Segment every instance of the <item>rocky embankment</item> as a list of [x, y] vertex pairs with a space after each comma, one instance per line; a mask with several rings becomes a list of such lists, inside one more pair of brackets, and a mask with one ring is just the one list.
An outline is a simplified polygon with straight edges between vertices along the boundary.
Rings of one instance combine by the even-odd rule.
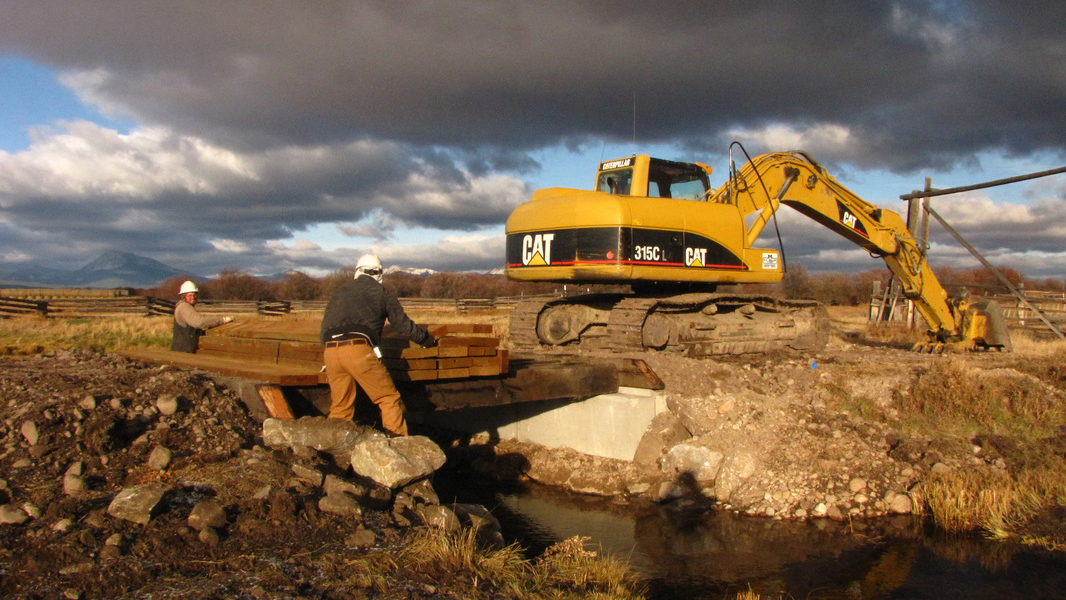
[[[516, 454], [525, 458], [520, 470], [535, 481], [583, 493], [647, 500], [679, 507], [715, 507], [745, 514], [794, 519], [817, 518], [845, 519], [921, 512], [921, 501], [912, 494], [917, 484], [931, 475], [970, 467], [1005, 472], [1007, 464], [999, 450], [987, 442], [907, 435], [899, 408], [923, 371], [948, 357], [916, 354], [899, 349], [839, 346], [803, 360], [787, 356], [742, 357], [725, 360], [695, 360], [659, 355], [645, 357], [665, 383], [667, 411], [659, 414], [640, 443], [633, 462], [586, 456], [566, 449], [552, 450], [506, 442], [496, 446], [497, 464], [479, 463], [485, 473], [505, 477], [514, 476]], [[988, 370], [989, 376], [1033, 380], [1031, 376], [999, 364], [1006, 360], [994, 355], [973, 357], [976, 371]], [[1061, 397], [1063, 392], [1036, 381], [1045, 394]]]
[[[428, 478], [447, 460], [437, 444], [425, 437], [392, 438], [356, 424], [314, 418], [261, 424], [252, 419], [238, 397], [206, 376], [135, 363], [113, 356], [77, 351], [25, 359], [0, 359], [0, 594], [4, 598], [83, 598], [162, 594], [167, 597], [230, 598], [234, 590], [251, 591], [253, 597], [356, 597], [376, 584], [369, 573], [351, 567], [359, 557], [398, 546], [413, 524], [472, 530], [485, 543], [502, 543], [497, 522], [483, 506], [441, 504]], [[420, 583], [400, 581], [386, 587], [422, 589]]]
[[[941, 357], [874, 348], [833, 348], [811, 358], [777, 357], [721, 361], [650, 355], [648, 362], [665, 383], [666, 410], [656, 418], [630, 462], [496, 440], [450, 444], [447, 436], [391, 438], [356, 425], [316, 418], [258, 423], [234, 394], [206, 376], [140, 364], [110, 355], [74, 351], [23, 359], [0, 359], [0, 595], [14, 598], [98, 596], [105, 589], [146, 594], [177, 587], [201, 597], [228, 597], [226, 589], [259, 589], [258, 597], [350, 597], [321, 591], [345, 584], [355, 590], [375, 587], [351, 554], [398, 547], [412, 524], [474, 530], [487, 541], [501, 541], [493, 516], [481, 506], [441, 504], [428, 477], [446, 461], [460, 478], [466, 468], [481, 477], [535, 481], [577, 492], [693, 509], [717, 508], [786, 519], [870, 517], [921, 510], [914, 486], [932, 473], [964, 468], [1005, 469], [1010, 461], [989, 444], [908, 436], [899, 410], [920, 374]], [[998, 378], [1033, 378], [992, 359], [976, 359], [975, 374]], [[1062, 396], [1061, 391], [1036, 381], [1043, 393]]]

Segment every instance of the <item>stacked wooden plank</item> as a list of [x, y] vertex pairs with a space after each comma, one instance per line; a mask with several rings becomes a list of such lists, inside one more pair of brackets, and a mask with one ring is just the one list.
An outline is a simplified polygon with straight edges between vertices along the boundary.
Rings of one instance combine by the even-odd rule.
[[[508, 352], [500, 348], [499, 338], [494, 336], [492, 325], [470, 324], [426, 325], [439, 342], [435, 348], [422, 348], [396, 336], [387, 326], [380, 344], [383, 363], [397, 381], [422, 381], [492, 376], [507, 373], [509, 367]], [[323, 363], [323, 349], [318, 340], [318, 322], [313, 319], [291, 322], [279, 321], [271, 322], [235, 323], [212, 329], [201, 339], [197, 355], [244, 360], [253, 363], [264, 363], [303, 369], [320, 369]]]
[[395, 379], [403, 381], [423, 381], [500, 375], [508, 372], [509, 364], [507, 351], [499, 347], [499, 339], [492, 336], [493, 330], [491, 325], [466, 324], [429, 326], [428, 328], [438, 340], [438, 346], [430, 348], [421, 348], [403, 339], [389, 336], [387, 331], [380, 345], [383, 362]]
[[[158, 349], [140, 349], [123, 352], [127, 357], [188, 368], [200, 368], [225, 375], [249, 378], [285, 386], [307, 386], [327, 383], [323, 369], [323, 348], [319, 341], [319, 321], [310, 319], [305, 320], [237, 322], [210, 329], [200, 340], [197, 354], [190, 354]], [[387, 327], [380, 347], [384, 363], [396, 381], [412, 382], [498, 376], [509, 372], [508, 353], [502, 349], [490, 325], [464, 324], [427, 326], [439, 341], [439, 345], [432, 348], [421, 348], [393, 335]]]

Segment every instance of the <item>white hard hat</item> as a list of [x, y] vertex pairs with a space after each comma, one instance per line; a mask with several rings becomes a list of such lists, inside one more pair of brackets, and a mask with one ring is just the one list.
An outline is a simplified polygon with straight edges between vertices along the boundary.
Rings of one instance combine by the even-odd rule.
[[374, 279], [381, 284], [383, 276], [382, 264], [378, 256], [374, 254], [365, 254], [358, 260], [354, 275], [357, 279], [361, 275], [365, 275]]
[[179, 291], [179, 295], [184, 295], [191, 292], [194, 293], [199, 293], [199, 290], [196, 284], [192, 281], [185, 281], [180, 287]]
[[356, 266], [356, 270], [368, 269], [369, 270], [382, 270], [382, 264], [378, 256], [374, 254], [366, 254], [359, 258]]

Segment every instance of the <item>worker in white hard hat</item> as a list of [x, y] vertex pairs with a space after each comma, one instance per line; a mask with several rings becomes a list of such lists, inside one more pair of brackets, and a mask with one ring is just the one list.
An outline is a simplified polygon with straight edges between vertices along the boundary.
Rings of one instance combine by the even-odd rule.
[[357, 388], [361, 388], [380, 409], [383, 429], [394, 435], [408, 435], [408, 430], [400, 396], [390, 375], [380, 360], [380, 353], [377, 349], [386, 319], [397, 333], [424, 347], [436, 346], [437, 342], [427, 330], [416, 325], [407, 315], [396, 297], [382, 286], [383, 271], [380, 259], [375, 254], [366, 254], [357, 261], [354, 279], [341, 285], [332, 296], [326, 307], [321, 327], [320, 338], [325, 347], [324, 356], [325, 370], [331, 391], [330, 418], [349, 420], [354, 419]]
[[179, 300], [175, 308], [173, 326], [173, 336], [171, 350], [192, 353], [197, 351], [199, 338], [205, 330], [214, 327], [234, 321], [232, 316], [205, 316], [195, 309], [199, 293], [199, 289], [193, 281], [185, 281], [179, 288]]

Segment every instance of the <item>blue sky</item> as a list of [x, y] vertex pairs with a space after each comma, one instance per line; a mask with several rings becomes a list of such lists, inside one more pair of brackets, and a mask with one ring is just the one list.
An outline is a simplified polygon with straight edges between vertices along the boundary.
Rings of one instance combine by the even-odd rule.
[[[750, 153], [806, 149], [842, 183], [872, 203], [902, 212], [898, 198], [932, 177], [934, 187], [952, 188], [1066, 165], [1066, 40], [1059, 27], [1066, 5], [1020, 1], [1009, 5], [913, 0], [818, 4], [796, 12], [792, 3], [774, 1], [743, 7], [721, 2], [538, 2], [453, 0], [443, 12], [422, 3], [332, 1], [305, 5], [191, 2], [182, 5], [124, 0], [90, 3], [0, 1], [0, 241], [0, 275], [20, 268], [78, 268], [109, 249], [133, 252], [207, 276], [229, 267], [263, 275], [295, 268], [319, 275], [350, 264], [364, 251], [377, 251], [388, 264], [446, 270], [493, 270], [503, 265], [503, 220], [539, 186], [590, 187], [598, 160], [640, 153], [710, 164], [723, 182], [730, 141], [740, 141]], [[1066, 278], [1066, 175], [935, 200], [937, 210], [994, 262], [1038, 278]], [[781, 213], [787, 257], [815, 272], [881, 269], [881, 264], [797, 214]], [[934, 232], [931, 261], [967, 269], [978, 263], [945, 234]]]

